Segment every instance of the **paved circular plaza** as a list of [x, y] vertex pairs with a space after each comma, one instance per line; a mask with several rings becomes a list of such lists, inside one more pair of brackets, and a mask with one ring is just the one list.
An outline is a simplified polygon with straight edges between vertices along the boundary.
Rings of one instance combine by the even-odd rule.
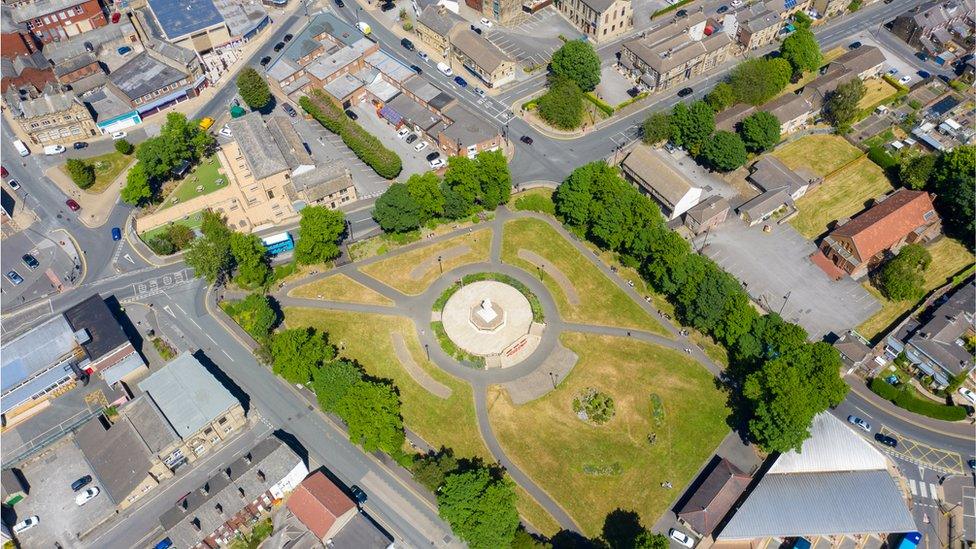
[[505, 283], [494, 281], [478, 281], [466, 285], [455, 292], [445, 304], [441, 318], [445, 332], [456, 345], [466, 351], [475, 355], [486, 356], [499, 354], [528, 333], [533, 320], [531, 307], [526, 297], [515, 288]]

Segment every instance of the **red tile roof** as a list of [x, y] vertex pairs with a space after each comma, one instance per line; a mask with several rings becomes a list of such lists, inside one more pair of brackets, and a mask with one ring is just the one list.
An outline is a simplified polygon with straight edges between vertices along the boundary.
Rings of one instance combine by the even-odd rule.
[[751, 480], [750, 476], [740, 470], [723, 457], [708, 474], [700, 482], [692, 495], [677, 512], [678, 517], [683, 520], [698, 533], [704, 536], [708, 536], [729, 512], [731, 508], [740, 497]]
[[347, 496], [330, 480], [320, 471], [314, 473], [302, 481], [289, 498], [286, 505], [292, 513], [314, 534], [320, 539], [324, 538], [338, 519], [355, 507], [353, 501]]
[[835, 229], [830, 235], [835, 238], [842, 237], [851, 239], [855, 247], [856, 254], [862, 262], [889, 248], [920, 227], [926, 226], [936, 221], [934, 214], [927, 221], [924, 216], [928, 212], [935, 212], [931, 197], [927, 192], [904, 189], [900, 189], [890, 195], [883, 201], [873, 206], [847, 223]]
[[846, 275], [845, 271], [833, 263], [819, 249], [810, 256], [812, 262], [823, 270], [832, 280], [836, 281], [841, 279]]

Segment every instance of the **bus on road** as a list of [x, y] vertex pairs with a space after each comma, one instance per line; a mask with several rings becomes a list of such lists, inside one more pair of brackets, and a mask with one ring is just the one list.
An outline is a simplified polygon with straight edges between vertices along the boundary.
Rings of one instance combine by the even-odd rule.
[[262, 239], [262, 242], [267, 249], [267, 253], [272, 256], [285, 252], [290, 251], [294, 249], [294, 241], [289, 232], [282, 232], [282, 233], [271, 235]]

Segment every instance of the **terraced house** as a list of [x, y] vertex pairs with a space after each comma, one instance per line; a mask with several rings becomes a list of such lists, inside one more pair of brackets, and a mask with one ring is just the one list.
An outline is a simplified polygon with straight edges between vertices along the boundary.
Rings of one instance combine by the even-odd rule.
[[451, 33], [451, 60], [455, 67], [455, 72], [462, 68], [478, 77], [487, 87], [492, 88], [506, 84], [514, 80], [515, 76], [515, 64], [514, 60], [486, 39], [465, 27], [457, 27]]
[[11, 13], [13, 21], [24, 24], [37, 39], [44, 44], [63, 40], [107, 25], [108, 21], [98, 0], [40, 0], [15, 7]]
[[590, 40], [597, 42], [605, 42], [621, 36], [632, 31], [634, 14], [632, 0], [562, 0], [556, 3], [559, 10]]
[[61, 90], [49, 84], [40, 97], [21, 101], [17, 93], [8, 94], [7, 103], [12, 116], [35, 144], [45, 145], [78, 141], [96, 135], [96, 126], [90, 111], [73, 93]]

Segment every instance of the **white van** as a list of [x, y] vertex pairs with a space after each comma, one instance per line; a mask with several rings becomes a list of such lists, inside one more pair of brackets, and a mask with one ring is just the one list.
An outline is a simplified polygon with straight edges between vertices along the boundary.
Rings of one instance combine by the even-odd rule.
[[357, 27], [363, 34], [367, 36], [371, 34], [371, 28], [367, 23], [363, 22], [358, 22]]
[[438, 70], [447, 76], [452, 76], [453, 72], [449, 65], [443, 62], [439, 62], [437, 65]]
[[20, 156], [25, 157], [30, 155], [30, 150], [26, 146], [21, 140], [14, 140], [13, 144], [15, 148], [18, 152]]
[[57, 155], [63, 153], [67, 149], [62, 145], [50, 145], [44, 147], [43, 151], [45, 155]]

